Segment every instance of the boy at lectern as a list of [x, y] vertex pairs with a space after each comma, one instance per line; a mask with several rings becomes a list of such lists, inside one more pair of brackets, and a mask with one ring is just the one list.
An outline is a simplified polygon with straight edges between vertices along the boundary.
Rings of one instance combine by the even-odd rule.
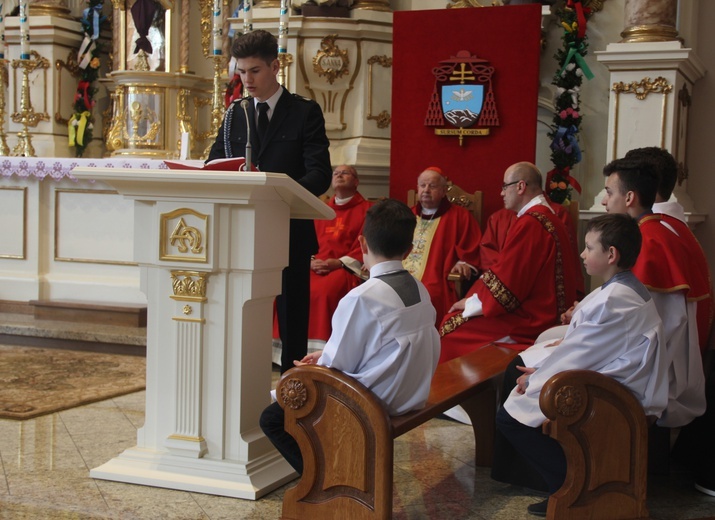
[[[440, 349], [439, 335], [434, 326], [436, 313], [426, 288], [403, 268], [402, 261], [410, 251], [416, 220], [414, 215], [406, 205], [394, 200], [385, 200], [374, 205], [366, 214], [363, 233], [359, 238], [365, 265], [370, 269], [370, 279], [352, 290], [340, 301], [332, 320], [332, 333], [323, 351], [309, 354], [295, 365], [316, 364], [335, 368], [355, 378], [383, 400], [391, 415], [399, 415], [423, 406], [428, 396], [432, 376], [437, 365]], [[284, 429], [284, 412], [278, 403], [273, 403], [265, 409], [260, 418], [260, 427], [278, 450], [300, 475], [303, 470], [303, 460], [297, 443]]]

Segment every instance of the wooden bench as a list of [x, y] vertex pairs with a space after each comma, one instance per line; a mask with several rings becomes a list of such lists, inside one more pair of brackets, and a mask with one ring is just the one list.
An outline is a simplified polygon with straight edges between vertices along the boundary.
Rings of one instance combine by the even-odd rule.
[[296, 440], [303, 456], [304, 472], [297, 485], [285, 491], [282, 518], [288, 520], [348, 518], [352, 520], [371, 519], [390, 519], [392, 515], [393, 465], [393, 440], [460, 403], [472, 420], [476, 446], [475, 462], [481, 466], [491, 465], [497, 396], [501, 376], [507, 365], [518, 353], [513, 350], [490, 344], [464, 356], [439, 365], [433, 378], [429, 398], [424, 408], [401, 416], [390, 417], [383, 403], [372, 393], [354, 379], [336, 370], [313, 365], [293, 368], [284, 374], [277, 386], [278, 401], [285, 410], [285, 428]]
[[555, 375], [544, 385], [540, 398], [540, 406], [547, 419], [542, 430], [561, 444], [567, 460], [567, 473], [564, 485], [550, 497], [547, 512], [547, 518], [561, 520], [599, 518], [614, 520], [648, 518], [646, 503], [648, 451], [648, 422], [641, 405], [626, 387], [609, 377], [596, 372], [584, 370], [570, 370]]

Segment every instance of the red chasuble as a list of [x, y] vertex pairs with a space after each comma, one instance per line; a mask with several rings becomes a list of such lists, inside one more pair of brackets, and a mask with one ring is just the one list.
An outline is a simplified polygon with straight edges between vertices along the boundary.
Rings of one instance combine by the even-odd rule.
[[437, 325], [443, 316], [458, 299], [453, 284], [447, 279], [451, 270], [459, 260], [476, 267], [479, 259], [478, 252], [481, 235], [478, 222], [467, 209], [452, 204], [444, 197], [435, 215], [422, 217], [419, 202], [412, 210], [418, 216], [413, 241], [413, 249], [403, 263], [406, 269], [424, 284], [428, 291], [433, 305], [437, 313]]
[[560, 314], [573, 304], [576, 297], [575, 261], [565, 226], [558, 217], [543, 205], [536, 205], [513, 222], [497, 260], [474, 285], [466, 297], [477, 294], [482, 302], [484, 315], [465, 319], [461, 313], [453, 313], [446, 316], [440, 329], [442, 336], [442, 347], [441, 362], [463, 355], [488, 343], [508, 336], [518, 343], [512, 347], [522, 350], [532, 343], [541, 332], [559, 323]]
[[[643, 240], [640, 254], [632, 271], [648, 289], [658, 292], [667, 292], [684, 291], [688, 300], [697, 302], [698, 342], [702, 353], [706, 347], [713, 315], [713, 303], [711, 289], [711, 279], [707, 261], [701, 246], [686, 224], [678, 219], [664, 214], [656, 214], [648, 213], [639, 220], [639, 224]], [[667, 228], [664, 223], [672, 227], [676, 233]]]
[[[366, 213], [372, 204], [357, 192], [350, 201], [343, 205], [337, 205], [333, 196], [327, 203], [336, 213], [335, 220], [315, 220], [314, 222], [319, 244], [319, 252], [314, 257], [323, 260], [348, 256], [362, 262], [363, 258], [357, 238], [362, 230]], [[332, 331], [331, 320], [340, 299], [359, 283], [359, 279], [345, 269], [337, 269], [326, 275], [319, 275], [311, 270], [310, 279], [311, 284], [309, 330], [308, 338], [327, 341]]]
[[[516, 213], [512, 211], [502, 208], [491, 215], [487, 221], [480, 248], [480, 262], [479, 266], [480, 271], [486, 271], [495, 263], [504, 244], [509, 229], [516, 220]], [[553, 208], [557, 216], [564, 224], [568, 233], [575, 263], [576, 289], [580, 300], [584, 295], [584, 280], [579, 253], [578, 239], [576, 233], [576, 227], [567, 208], [560, 204], [549, 201], [549, 205]]]

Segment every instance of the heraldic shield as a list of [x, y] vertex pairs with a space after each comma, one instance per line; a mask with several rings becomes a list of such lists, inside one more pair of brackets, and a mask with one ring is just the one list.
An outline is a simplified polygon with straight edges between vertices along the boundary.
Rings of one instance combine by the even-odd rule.
[[477, 122], [482, 108], [484, 96], [484, 85], [443, 85], [441, 103], [444, 116], [447, 121], [454, 126], [463, 128], [471, 126]]
[[[459, 137], [459, 144], [462, 145], [464, 136], [484, 136], [490, 134], [490, 127], [500, 126], [492, 84], [495, 69], [487, 60], [479, 58], [468, 51], [462, 50], [449, 59], [441, 61], [432, 71], [435, 77], [435, 83], [425, 119], [425, 126], [442, 127], [435, 129], [435, 135], [453, 135]], [[478, 128], [468, 128], [474, 126]]]

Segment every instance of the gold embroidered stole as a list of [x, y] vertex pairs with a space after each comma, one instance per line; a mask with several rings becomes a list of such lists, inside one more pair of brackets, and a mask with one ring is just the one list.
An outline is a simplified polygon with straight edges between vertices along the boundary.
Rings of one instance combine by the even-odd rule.
[[[539, 212], [533, 212], [525, 214], [536, 219], [552, 237], [556, 246], [555, 281], [558, 317], [567, 310], [566, 304], [562, 246], [554, 225], [545, 215]], [[482, 275], [482, 280], [492, 295], [508, 312], [512, 312], [518, 308], [521, 303], [518, 299], [490, 269]], [[445, 336], [453, 331], [470, 319], [459, 313], [447, 319], [440, 329], [440, 335]]]
[[422, 280], [424, 273], [433, 239], [442, 216], [432, 219], [424, 219], [418, 216], [413, 239], [413, 248], [409, 255], [403, 261], [404, 268], [418, 280]]

